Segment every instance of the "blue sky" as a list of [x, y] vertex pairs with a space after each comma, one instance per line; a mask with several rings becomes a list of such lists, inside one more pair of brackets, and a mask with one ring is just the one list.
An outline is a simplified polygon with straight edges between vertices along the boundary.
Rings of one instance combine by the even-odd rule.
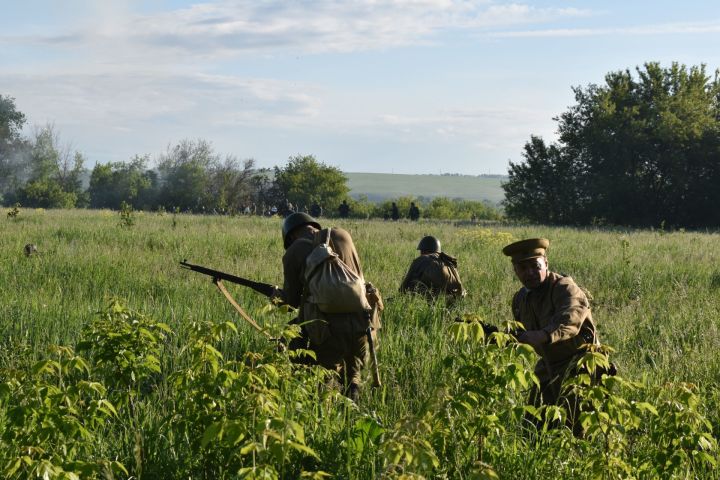
[[523, 145], [533, 133], [554, 140], [555, 117], [573, 103], [572, 86], [601, 83], [606, 72], [635, 67], [649, 61], [706, 64], [711, 73], [720, 66], [720, 1], [497, 1], [493, 0], [297, 1], [186, 1], [4, 0], [0, 17], [0, 94], [15, 97], [17, 108], [26, 114], [30, 125], [54, 124], [62, 140], [85, 154], [90, 168], [95, 162], [126, 161], [136, 154], [159, 155], [167, 146], [185, 138], [210, 140], [219, 154], [255, 159], [260, 166], [282, 165], [290, 155], [306, 154], [347, 171], [411, 173], [506, 173], [509, 160], [520, 161]]

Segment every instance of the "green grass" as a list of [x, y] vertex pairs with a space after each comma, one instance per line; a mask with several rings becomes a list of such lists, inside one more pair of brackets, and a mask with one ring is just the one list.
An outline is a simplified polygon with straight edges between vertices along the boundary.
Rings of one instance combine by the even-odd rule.
[[438, 197], [459, 198], [478, 201], [487, 200], [493, 203], [500, 203], [504, 198], [504, 192], [500, 186], [504, 179], [497, 177], [484, 177], [465, 175], [420, 175], [398, 174], [362, 173], [346, 172], [351, 195], [356, 196], [365, 195], [372, 201], [379, 201], [403, 196], [420, 197]]
[[[405, 416], [418, 414], [447, 381], [443, 359], [458, 353], [449, 331], [452, 315], [462, 312], [479, 313], [492, 324], [511, 319], [509, 300], [519, 285], [501, 248], [512, 237], [547, 236], [551, 241], [549, 256], [551, 269], [571, 275], [593, 295], [593, 312], [602, 340], [617, 350], [613, 357], [625, 379], [645, 379], [652, 387], [684, 381], [699, 385], [703, 399], [700, 408], [709, 418], [716, 437], [720, 432], [718, 382], [720, 378], [720, 255], [717, 249], [720, 235], [713, 233], [631, 231], [498, 225], [485, 229], [442, 223], [333, 220], [334, 224], [352, 232], [366, 275], [388, 298], [378, 354], [384, 386], [378, 393], [365, 388], [359, 410], [347, 416], [326, 420], [341, 422], [372, 414], [388, 429]], [[125, 304], [167, 324], [176, 332], [165, 348], [162, 361], [165, 372], [186, 366], [181, 353], [189, 338], [188, 326], [195, 321], [233, 321], [241, 331], [238, 339], [222, 344], [224, 354], [238, 358], [245, 351], [267, 348], [265, 339], [240, 320], [207, 277], [179, 269], [181, 259], [267, 283], [282, 284], [280, 219], [177, 215], [135, 214], [135, 226], [121, 228], [116, 211], [33, 211], [23, 209], [16, 220], [0, 218], [0, 342], [0, 369], [20, 368], [46, 355], [48, 344], [76, 344], [83, 328], [113, 298], [122, 298]], [[438, 236], [447, 252], [458, 257], [460, 273], [470, 295], [454, 312], [395, 293], [414, 255], [418, 239], [427, 234]], [[520, 438], [513, 428], [503, 438], [495, 466], [502, 478], [541, 478], [563, 469], [546, 458], [549, 451], [563, 457], [557, 446], [540, 444], [536, 453], [512, 452]], [[333, 436], [343, 427], [322, 424], [313, 435], [314, 447], [323, 451], [322, 469], [338, 472], [340, 478], [372, 478], [383, 468], [380, 454], [374, 450], [371, 462], [359, 468]], [[158, 426], [175, 393], [167, 383], [141, 405], [149, 431]], [[228, 286], [248, 313], [263, 324], [269, 317], [262, 312], [268, 300], [245, 288]], [[97, 450], [132, 466], [132, 449], [119, 437], [107, 436]], [[146, 454], [161, 466], [164, 455], [159, 444]], [[25, 258], [22, 246], [33, 242], [41, 253]]]

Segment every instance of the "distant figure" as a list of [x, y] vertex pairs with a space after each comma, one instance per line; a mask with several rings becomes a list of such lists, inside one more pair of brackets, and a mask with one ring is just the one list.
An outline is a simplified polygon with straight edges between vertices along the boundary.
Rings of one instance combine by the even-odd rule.
[[322, 216], [322, 207], [317, 203], [315, 202], [311, 205], [310, 210], [310, 215], [313, 217], [318, 218]]
[[393, 221], [397, 221], [400, 217], [399, 212], [399, 210], [395, 202], [392, 202], [391, 213], [391, 217]]
[[24, 252], [27, 257], [38, 254], [38, 250], [36, 245], [31, 243], [24, 245]]
[[417, 221], [419, 219], [420, 215], [420, 211], [418, 207], [416, 206], [414, 202], [411, 202], [408, 214], [409, 218], [413, 221]]
[[342, 204], [338, 207], [339, 212], [339, 216], [342, 218], [348, 218], [349, 216], [350, 210], [350, 206], [348, 205], [346, 200], [343, 200]]
[[272, 216], [277, 215], [278, 211], [278, 209], [277, 207], [273, 205], [270, 209], [269, 216]]

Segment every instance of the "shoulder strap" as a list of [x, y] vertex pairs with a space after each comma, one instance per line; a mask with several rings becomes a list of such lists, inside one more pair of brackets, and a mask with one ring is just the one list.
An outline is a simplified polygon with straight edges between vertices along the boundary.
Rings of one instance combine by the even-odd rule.
[[555, 287], [560, 280], [566, 276], [562, 274], [557, 274], [559, 275], [557, 279], [555, 279], [551, 286], [550, 296], [550, 300], [554, 312], [554, 305], [553, 296]]
[[326, 234], [325, 239], [323, 243], [330, 245], [331, 239], [331, 235], [332, 227], [328, 227], [326, 231]]

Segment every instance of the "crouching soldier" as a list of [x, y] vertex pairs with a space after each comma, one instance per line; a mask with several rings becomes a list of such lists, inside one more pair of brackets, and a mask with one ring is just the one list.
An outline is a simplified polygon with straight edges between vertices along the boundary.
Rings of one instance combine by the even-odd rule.
[[453, 300], [462, 298], [466, 295], [457, 268], [457, 259], [441, 251], [441, 242], [434, 236], [425, 236], [420, 241], [417, 248], [421, 253], [411, 264], [400, 287], [400, 293], [415, 292], [425, 295], [432, 300], [441, 295], [446, 295]]
[[[341, 228], [323, 229], [315, 219], [305, 213], [295, 212], [284, 220], [282, 231], [285, 253], [283, 257], [284, 284], [282, 290], [277, 293], [283, 301], [299, 310], [298, 322], [303, 324], [305, 345], [291, 345], [297, 348], [310, 348], [316, 355], [318, 364], [339, 374], [345, 389], [345, 394], [354, 400], [358, 398], [361, 381], [361, 369], [368, 360], [370, 339], [376, 340], [376, 332], [380, 327], [380, 314], [382, 303], [379, 294], [370, 284], [365, 284], [359, 256], [349, 233]], [[331, 272], [332, 268], [342, 268], [342, 281], [348, 280], [343, 291], [337, 291], [333, 282], [339, 276]], [[328, 266], [328, 262], [335, 262], [335, 266]], [[328, 293], [331, 299], [324, 298]], [[368, 326], [371, 333], [368, 338]]]
[[540, 388], [531, 391], [530, 402], [536, 406], [564, 404], [568, 409], [571, 425], [576, 434], [579, 430], [577, 402], [573, 397], [561, 397], [562, 380], [578, 373], [574, 367], [583, 351], [582, 345], [597, 343], [596, 330], [592, 317], [588, 298], [582, 289], [576, 285], [571, 277], [563, 276], [549, 270], [546, 252], [550, 242], [543, 238], [534, 238], [513, 243], [504, 247], [503, 253], [511, 258], [515, 274], [523, 286], [513, 297], [512, 309], [515, 320], [523, 324], [525, 330], [518, 335], [518, 341], [532, 346], [540, 357], [534, 371], [540, 382]]

